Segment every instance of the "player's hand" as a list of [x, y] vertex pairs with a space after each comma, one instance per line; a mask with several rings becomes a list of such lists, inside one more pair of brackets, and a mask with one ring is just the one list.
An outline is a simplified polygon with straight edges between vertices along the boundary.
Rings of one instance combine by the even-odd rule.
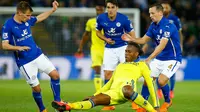
[[149, 65], [151, 61], [148, 57], [145, 61], [145, 62], [149, 68]]
[[89, 96], [85, 98], [84, 97], [83, 101], [86, 101], [92, 98], [93, 97], [95, 96]]
[[133, 41], [131, 36], [129, 34], [125, 33], [121, 36], [122, 40], [127, 41]]
[[18, 51], [27, 51], [31, 49], [30, 47], [26, 46], [20, 46], [18, 49]]
[[52, 9], [54, 13], [56, 11], [58, 6], [59, 6], [59, 3], [55, 0], [54, 1], [52, 4], [53, 8]]
[[106, 44], [107, 43], [112, 45], [115, 44], [115, 41], [110, 38], [107, 38], [106, 40]]

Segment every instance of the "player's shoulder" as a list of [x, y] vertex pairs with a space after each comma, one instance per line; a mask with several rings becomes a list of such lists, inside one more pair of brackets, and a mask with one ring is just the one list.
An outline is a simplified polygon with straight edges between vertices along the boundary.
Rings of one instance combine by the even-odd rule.
[[99, 14], [97, 17], [97, 19], [102, 19], [106, 17], [107, 17], [108, 14], [106, 13], [101, 13], [103, 14]]
[[128, 16], [119, 12], [117, 12], [118, 17], [121, 19], [128, 19]]
[[96, 22], [96, 17], [92, 17], [94, 18], [89, 18], [87, 22], [89, 23], [94, 22]]
[[13, 20], [14, 19], [10, 18], [6, 20], [4, 24], [4, 28], [5, 27], [9, 28], [12, 27], [13, 23]]

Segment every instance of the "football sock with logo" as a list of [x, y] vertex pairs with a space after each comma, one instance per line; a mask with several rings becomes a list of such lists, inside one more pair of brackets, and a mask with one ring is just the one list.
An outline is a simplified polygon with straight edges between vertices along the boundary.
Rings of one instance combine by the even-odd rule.
[[53, 92], [54, 98], [55, 101], [59, 101], [60, 102], [61, 101], [60, 94], [60, 79], [54, 80], [55, 79], [51, 79], [51, 88]]
[[141, 94], [142, 95], [144, 99], [148, 100], [150, 94], [148, 89], [147, 85], [144, 85], [143, 83]]
[[78, 102], [70, 103], [67, 104], [72, 108], [70, 109], [90, 109], [95, 106], [93, 101], [90, 99], [90, 100]]
[[154, 110], [154, 109], [150, 103], [146, 100], [139, 94], [135, 92], [131, 95], [130, 99], [140, 106], [147, 110], [148, 111], [152, 112], [151, 111], [153, 110]]
[[104, 82], [104, 86], [109, 80], [109, 79], [105, 79]]
[[170, 90], [173, 91], [174, 90], [175, 82], [175, 73], [170, 79]]
[[161, 87], [164, 97], [165, 101], [166, 102], [170, 103], [169, 89], [169, 85], [167, 83], [165, 86]]
[[95, 74], [94, 81], [94, 83], [96, 91], [98, 91], [102, 86], [102, 79], [100, 78], [100, 74]]
[[40, 111], [43, 111], [45, 108], [44, 104], [43, 104], [41, 92], [37, 93], [39, 92], [32, 92], [33, 97], [35, 101], [38, 106]]

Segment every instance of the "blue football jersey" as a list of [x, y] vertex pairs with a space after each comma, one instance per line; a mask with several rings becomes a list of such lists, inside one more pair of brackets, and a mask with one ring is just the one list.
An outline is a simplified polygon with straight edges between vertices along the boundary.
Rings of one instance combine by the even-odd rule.
[[152, 22], [146, 34], [148, 36], [155, 41], [156, 45], [159, 45], [162, 38], [168, 38], [169, 41], [168, 42], [166, 46], [163, 50], [159, 55], [157, 55], [156, 59], [163, 60], [176, 60], [180, 62], [181, 62], [182, 58], [182, 56], [180, 44], [180, 40], [178, 31], [175, 25], [169, 21], [169, 20], [164, 17], [163, 17], [158, 24]]
[[26, 51], [14, 51], [14, 54], [16, 62], [18, 66], [18, 67], [22, 66], [27, 63], [35, 59], [42, 54], [42, 52], [40, 48], [36, 45], [32, 36], [31, 30], [31, 26], [35, 26], [34, 25], [37, 20], [37, 18], [35, 17], [31, 17], [31, 19], [26, 22], [21, 23], [21, 24], [16, 22], [14, 19], [14, 15], [13, 17], [7, 20], [2, 28], [2, 41], [8, 40], [10, 45], [17, 46], [27, 46], [31, 48], [30, 50]]
[[128, 44], [127, 43], [127, 42], [122, 40], [121, 37], [125, 32], [128, 33], [126, 32], [131, 32], [133, 30], [133, 26], [131, 22], [128, 18], [128, 17], [123, 14], [122, 14], [118, 12], [116, 16], [116, 19], [113, 21], [110, 20], [108, 16], [108, 13], [104, 13], [99, 15], [97, 18], [97, 24], [96, 29], [100, 31], [103, 29], [105, 37], [108, 38], [110, 38], [115, 41], [115, 44], [111, 45], [112, 44], [106, 44], [106, 46], [104, 47], [111, 48], [115, 48], [120, 47]]
[[173, 22], [179, 31], [180, 30], [182, 29], [182, 26], [179, 18], [176, 16], [172, 14], [171, 14], [166, 18], [169, 19], [169, 20], [172, 24]]

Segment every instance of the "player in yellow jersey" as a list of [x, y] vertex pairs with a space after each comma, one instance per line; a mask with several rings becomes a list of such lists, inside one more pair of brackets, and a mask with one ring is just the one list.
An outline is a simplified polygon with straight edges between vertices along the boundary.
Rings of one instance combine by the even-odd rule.
[[[149, 112], [156, 112], [159, 106], [159, 102], [157, 99], [156, 94], [153, 83], [153, 79], [150, 76], [150, 71], [148, 67], [145, 62], [139, 61], [141, 62], [134, 62], [142, 52], [139, 45], [133, 42], [129, 42], [127, 47], [125, 51], [125, 56], [126, 62], [122, 63], [119, 64], [116, 68], [110, 80], [99, 90], [92, 96], [87, 98], [82, 101], [73, 103], [67, 103], [65, 104], [54, 101], [52, 102], [52, 106], [56, 109], [60, 111], [63, 111], [75, 109], [89, 109], [95, 106], [102, 105], [115, 105], [124, 103], [130, 100], [134, 102], [144, 108]], [[145, 81], [147, 82], [148, 88], [150, 92], [154, 107], [146, 100], [139, 94], [133, 89], [136, 88], [136, 83], [137, 81], [140, 77], [144, 77]]]
[[[96, 17], [92, 18], [87, 21], [85, 31], [82, 37], [82, 39], [81, 41], [77, 52], [78, 54], [83, 53], [83, 47], [86, 42], [87, 42], [90, 37], [91, 37], [91, 42], [92, 42], [90, 51], [91, 53], [92, 67], [95, 72], [94, 81], [94, 83], [96, 91], [102, 87], [102, 80], [100, 76], [101, 72], [101, 66], [103, 62], [104, 46], [104, 41], [97, 37], [96, 34], [96, 18], [94, 18]], [[96, 14], [98, 15], [104, 12], [104, 4], [97, 4], [95, 8], [96, 10]]]

